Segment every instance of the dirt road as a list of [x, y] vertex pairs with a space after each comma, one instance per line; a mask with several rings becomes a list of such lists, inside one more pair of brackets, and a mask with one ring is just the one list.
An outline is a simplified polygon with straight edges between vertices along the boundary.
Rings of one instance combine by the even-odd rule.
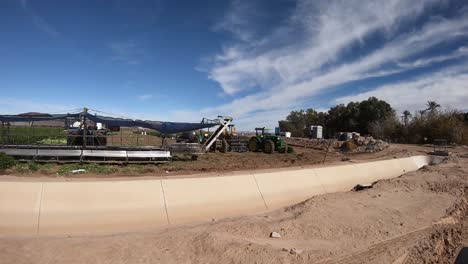
[[[71, 237], [11, 238], [0, 239], [0, 263], [452, 263], [461, 247], [468, 244], [467, 196], [468, 190], [468, 159], [458, 155], [439, 165], [427, 167], [395, 179], [378, 182], [373, 188], [357, 192], [336, 193], [318, 196], [293, 206], [259, 215], [220, 220], [205, 224], [173, 227], [168, 229], [106, 236]], [[269, 238], [272, 231], [280, 233], [282, 238]]]

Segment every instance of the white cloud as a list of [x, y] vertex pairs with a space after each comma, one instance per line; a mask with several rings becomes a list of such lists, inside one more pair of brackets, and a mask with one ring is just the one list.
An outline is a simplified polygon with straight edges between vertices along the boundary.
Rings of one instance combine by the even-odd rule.
[[[468, 14], [462, 12], [450, 18], [442, 18], [437, 14], [420, 26], [416, 26], [413, 22], [433, 7], [446, 5], [448, 1], [419, 1], [401, 0], [379, 1], [314, 1], [298, 0], [296, 9], [291, 13], [288, 22], [274, 30], [270, 35], [238, 42], [224, 47], [223, 52], [214, 56], [212, 66], [208, 71], [209, 78], [219, 83], [224, 93], [230, 96], [232, 101], [223, 105], [202, 109], [201, 114], [230, 114], [247, 124], [249, 119], [256, 123], [256, 112], [261, 111], [273, 111], [277, 120], [282, 119], [288, 110], [300, 107], [313, 96], [332, 91], [336, 86], [373, 77], [380, 77], [459, 58], [466, 55], [464, 47], [450, 53], [420, 57], [427, 51], [439, 45], [460, 39], [468, 30]], [[382, 45], [360, 56], [353, 57], [351, 47], [362, 47], [368, 44], [368, 38], [377, 34], [383, 38]], [[235, 17], [241, 21], [242, 13], [234, 8], [228, 17]], [[407, 28], [405, 32], [401, 32], [401, 28]], [[277, 125], [272, 120], [270, 126]]]
[[464, 64], [462, 67], [452, 68], [433, 74], [425, 75], [415, 79], [403, 82], [399, 82], [380, 86], [373, 90], [349, 96], [340, 97], [335, 100], [336, 103], [347, 103], [353, 101], [359, 101], [364, 100], [372, 96], [382, 99], [388, 102], [399, 112], [406, 110], [415, 111], [425, 109], [425, 105], [427, 101], [437, 101], [442, 107], [463, 110], [468, 110], [468, 64]]

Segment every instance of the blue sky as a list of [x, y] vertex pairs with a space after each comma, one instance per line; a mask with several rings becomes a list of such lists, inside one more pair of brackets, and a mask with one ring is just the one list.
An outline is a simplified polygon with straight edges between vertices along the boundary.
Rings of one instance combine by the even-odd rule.
[[398, 111], [423, 109], [427, 100], [437, 100], [443, 107], [468, 110], [468, 3], [464, 1], [429, 0], [343, 1], [299, 0], [159, 1], [60, 1], [2, 0], [0, 6], [0, 112], [13, 114], [27, 111], [60, 112], [85, 106], [106, 112], [134, 118], [174, 121], [199, 121], [204, 117], [213, 118], [219, 115], [232, 115], [240, 129], [247, 130], [263, 125], [273, 127], [292, 110], [311, 107], [322, 111], [339, 103], [367, 99], [370, 95], [386, 100]]

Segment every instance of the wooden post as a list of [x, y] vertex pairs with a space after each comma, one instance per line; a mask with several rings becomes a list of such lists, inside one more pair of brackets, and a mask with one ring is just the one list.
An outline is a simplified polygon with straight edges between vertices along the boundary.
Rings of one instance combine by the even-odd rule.
[[329, 144], [328, 145], [325, 153], [324, 158], [322, 163], [325, 164], [326, 158], [329, 151], [329, 149], [332, 144], [334, 140], [330, 140]]

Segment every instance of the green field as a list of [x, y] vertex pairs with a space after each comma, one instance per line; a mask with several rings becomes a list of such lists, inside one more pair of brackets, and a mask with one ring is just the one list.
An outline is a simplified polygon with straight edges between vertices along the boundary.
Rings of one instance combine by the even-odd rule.
[[66, 145], [67, 141], [67, 132], [63, 128], [57, 127], [5, 127], [2, 129], [0, 129], [0, 144], [17, 144], [21, 145], [30, 144], [61, 145]]

